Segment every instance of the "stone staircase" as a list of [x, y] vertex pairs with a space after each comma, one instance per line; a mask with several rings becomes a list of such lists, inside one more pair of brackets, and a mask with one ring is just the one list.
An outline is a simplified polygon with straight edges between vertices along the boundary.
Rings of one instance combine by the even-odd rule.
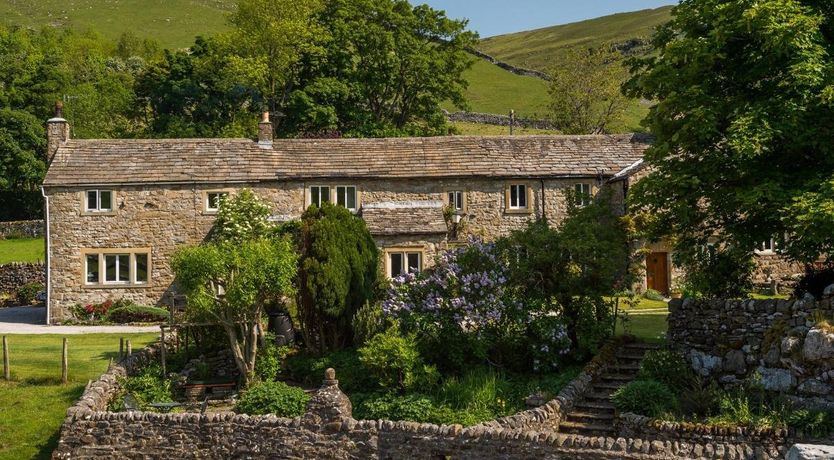
[[592, 382], [590, 389], [575, 405], [573, 409], [560, 424], [558, 432], [594, 437], [603, 436], [613, 436], [615, 432], [614, 424], [615, 412], [614, 406], [610, 401], [610, 397], [616, 390], [634, 380], [640, 367], [640, 363], [646, 352], [660, 348], [655, 345], [636, 342], [623, 345], [616, 353], [616, 360], [605, 368], [600, 376]]

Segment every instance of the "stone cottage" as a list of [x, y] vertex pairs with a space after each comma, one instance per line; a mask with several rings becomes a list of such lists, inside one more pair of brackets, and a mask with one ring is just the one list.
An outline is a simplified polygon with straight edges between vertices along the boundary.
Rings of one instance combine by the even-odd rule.
[[[71, 140], [69, 123], [58, 114], [47, 122], [49, 167], [43, 186], [45, 196], [49, 319], [63, 319], [73, 304], [126, 298], [142, 304], [161, 304], [175, 281], [168, 261], [178, 247], [203, 241], [212, 227], [221, 198], [247, 187], [271, 204], [275, 222], [299, 218], [308, 205], [331, 201], [363, 217], [383, 254], [384, 274], [393, 277], [407, 270], [420, 270], [430, 265], [437, 252], [456, 242], [452, 229], [464, 225], [467, 233], [494, 238], [523, 227], [529, 220], [544, 216], [556, 222], [566, 214], [567, 189], [582, 191], [586, 199], [599, 191], [613, 177], [640, 159], [650, 139], [644, 135], [398, 138], [392, 139], [274, 139], [267, 113], [259, 126], [259, 139]], [[443, 210], [449, 205], [455, 210], [451, 218]]]

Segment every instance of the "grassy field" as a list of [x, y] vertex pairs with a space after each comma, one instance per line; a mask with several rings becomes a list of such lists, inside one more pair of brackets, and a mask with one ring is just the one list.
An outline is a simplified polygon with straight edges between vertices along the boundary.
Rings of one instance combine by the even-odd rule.
[[112, 39], [117, 39], [125, 30], [131, 30], [139, 36], [157, 39], [164, 47], [176, 48], [187, 47], [194, 42], [194, 36], [213, 34], [226, 28], [226, 14], [234, 3], [232, 0], [18, 0], [0, 1], [0, 20], [3, 24], [37, 28], [45, 25], [70, 28], [78, 30], [93, 29]]
[[[58, 335], [8, 335], [12, 376], [12, 382], [0, 381], [0, 459], [10, 459], [49, 458], [57, 443], [60, 427], [66, 414], [66, 409], [81, 395], [88, 380], [95, 379], [106, 370], [110, 357], [117, 357], [120, 335], [102, 334], [69, 336], [69, 383], [65, 386], [60, 384], [60, 364], [62, 337]], [[135, 350], [142, 347], [158, 338], [154, 334], [121, 335], [129, 337]]]
[[670, 19], [671, 6], [654, 9], [611, 15], [585, 21], [487, 38], [478, 45], [479, 49], [499, 59], [519, 66], [546, 71], [551, 67], [565, 49], [579, 47], [593, 47], [608, 43], [621, 43], [631, 39], [647, 38], [651, 36], [655, 28]]
[[[455, 122], [451, 124], [458, 130], [460, 135], [483, 136], [499, 136], [510, 135], [509, 127], [503, 126], [461, 122]], [[513, 132], [514, 135], [544, 135], [559, 134], [559, 131], [552, 130], [534, 129], [520, 128], [516, 127]]]
[[45, 260], [45, 244], [43, 238], [35, 238], [33, 239], [16, 239], [0, 240], [0, 265], [15, 262], [36, 262]]
[[[504, 70], [481, 59], [477, 59], [474, 65], [465, 75], [470, 84], [465, 93], [470, 105], [470, 111], [484, 113], [509, 114], [510, 110], [515, 110], [518, 115], [524, 117], [540, 118], [547, 112], [548, 88], [547, 82], [534, 77], [519, 76]], [[451, 104], [446, 104], [444, 108], [450, 111], [457, 111]]]

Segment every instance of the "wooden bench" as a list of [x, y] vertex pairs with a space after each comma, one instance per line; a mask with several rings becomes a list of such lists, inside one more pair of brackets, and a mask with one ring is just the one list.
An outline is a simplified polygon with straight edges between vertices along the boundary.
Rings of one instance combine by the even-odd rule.
[[236, 391], [237, 385], [237, 381], [216, 379], [214, 380], [198, 380], [186, 383], [184, 386], [185, 397], [190, 401], [196, 401], [202, 399], [222, 399], [231, 395]]

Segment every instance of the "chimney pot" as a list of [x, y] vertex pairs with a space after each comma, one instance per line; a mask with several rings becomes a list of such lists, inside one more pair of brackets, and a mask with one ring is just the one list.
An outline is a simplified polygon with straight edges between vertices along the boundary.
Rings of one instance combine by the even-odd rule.
[[270, 120], [269, 112], [262, 112], [262, 117], [258, 127], [258, 144], [263, 147], [267, 148], [271, 147], [273, 140], [273, 126]]
[[59, 100], [55, 102], [55, 113], [54, 118], [63, 118], [63, 102]]
[[51, 163], [60, 145], [64, 143], [70, 139], [70, 130], [69, 123], [63, 117], [63, 104], [60, 100], [55, 102], [55, 116], [47, 121], [47, 164]]

